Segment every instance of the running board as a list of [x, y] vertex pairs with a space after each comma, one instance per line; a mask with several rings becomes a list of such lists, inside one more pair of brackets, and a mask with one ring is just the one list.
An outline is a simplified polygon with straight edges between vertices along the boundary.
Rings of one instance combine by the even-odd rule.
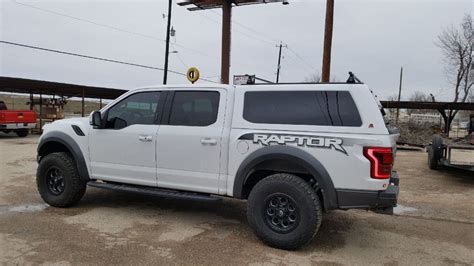
[[203, 201], [219, 201], [222, 199], [218, 197], [214, 197], [209, 194], [188, 192], [164, 189], [151, 187], [132, 185], [127, 184], [107, 183], [90, 181], [87, 184], [92, 187], [105, 189], [119, 191], [129, 192], [141, 194], [171, 198], [185, 199]]

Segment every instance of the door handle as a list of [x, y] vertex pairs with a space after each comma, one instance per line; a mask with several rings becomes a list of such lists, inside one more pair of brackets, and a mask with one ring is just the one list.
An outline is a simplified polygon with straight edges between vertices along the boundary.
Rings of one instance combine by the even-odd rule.
[[217, 144], [217, 140], [212, 138], [202, 138], [201, 140], [201, 144], [206, 145], [215, 145]]
[[139, 141], [144, 142], [150, 142], [154, 139], [153, 138], [152, 136], [141, 135], [138, 137]]

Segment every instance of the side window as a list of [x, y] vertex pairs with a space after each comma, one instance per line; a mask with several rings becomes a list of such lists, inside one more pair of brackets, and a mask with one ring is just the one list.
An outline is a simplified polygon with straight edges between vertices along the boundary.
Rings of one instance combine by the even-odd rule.
[[362, 122], [357, 108], [352, 97], [349, 92], [345, 91], [255, 91], [255, 92], [245, 92], [244, 109], [243, 116], [245, 120], [254, 123], [304, 125], [339, 126], [356, 127], [361, 126]]
[[218, 113], [219, 101], [220, 93], [215, 91], [176, 91], [174, 97], [169, 120], [169, 125], [198, 126], [208, 126], [216, 122]]
[[159, 98], [160, 98], [161, 92], [143, 92], [134, 94], [124, 99], [109, 109], [106, 120], [105, 128], [112, 129], [121, 129], [136, 124], [150, 125], [155, 123]]

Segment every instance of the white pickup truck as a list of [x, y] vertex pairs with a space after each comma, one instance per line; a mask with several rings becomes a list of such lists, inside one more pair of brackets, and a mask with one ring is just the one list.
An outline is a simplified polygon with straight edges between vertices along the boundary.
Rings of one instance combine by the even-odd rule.
[[335, 84], [290, 84], [231, 86], [227, 85], [203, 86], [194, 85], [176, 86], [160, 86], [133, 90], [123, 95], [99, 111], [93, 112], [89, 118], [60, 120], [46, 126], [38, 147], [37, 187], [42, 197], [48, 204], [58, 207], [70, 206], [80, 201], [88, 186], [197, 200], [214, 200], [221, 197], [231, 197], [248, 201], [247, 220], [260, 239], [272, 246], [285, 249], [295, 249], [309, 242], [316, 235], [324, 213], [333, 210], [359, 208], [390, 214], [397, 203], [399, 178], [392, 169], [398, 134], [387, 128], [377, 103], [366, 84]]

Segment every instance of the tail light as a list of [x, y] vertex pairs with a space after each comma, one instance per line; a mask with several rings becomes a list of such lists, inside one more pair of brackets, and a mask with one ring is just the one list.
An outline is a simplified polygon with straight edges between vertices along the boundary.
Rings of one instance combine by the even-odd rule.
[[391, 173], [393, 165], [393, 155], [392, 148], [378, 147], [364, 147], [364, 156], [370, 161], [371, 169], [371, 177], [375, 179], [387, 179], [391, 177]]
[[4, 113], [0, 113], [0, 119], [1, 121], [5, 120], [5, 114]]

